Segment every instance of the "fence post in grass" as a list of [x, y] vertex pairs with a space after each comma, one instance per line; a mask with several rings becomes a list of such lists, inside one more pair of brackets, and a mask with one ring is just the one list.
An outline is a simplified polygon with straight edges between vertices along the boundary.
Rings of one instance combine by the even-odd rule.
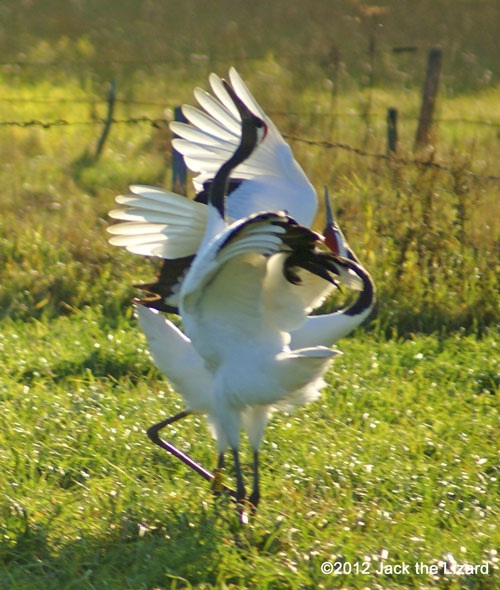
[[430, 144], [431, 140], [431, 133], [433, 117], [438, 90], [442, 61], [442, 49], [438, 47], [429, 50], [426, 78], [424, 85], [421, 109], [415, 142], [415, 151], [420, 150]]
[[[186, 195], [187, 191], [186, 186], [187, 169], [182, 155], [172, 147], [172, 190], [179, 194]], [[187, 121], [182, 112], [182, 108], [179, 106], [174, 108], [174, 120], [181, 122], [187, 122]], [[176, 137], [175, 133], [173, 137]]]
[[390, 155], [396, 154], [397, 150], [398, 138], [398, 131], [397, 127], [398, 111], [396, 108], [387, 108], [387, 154]]
[[96, 162], [100, 156], [111, 127], [113, 120], [113, 115], [114, 107], [116, 99], [115, 88], [115, 82], [114, 77], [110, 83], [110, 87], [108, 97], [108, 110], [106, 119], [102, 133], [97, 146], [94, 158]]

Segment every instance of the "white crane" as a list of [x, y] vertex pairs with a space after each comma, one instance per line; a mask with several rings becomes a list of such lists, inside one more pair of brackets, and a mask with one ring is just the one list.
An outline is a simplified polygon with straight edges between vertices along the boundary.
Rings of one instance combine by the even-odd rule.
[[[163, 309], [175, 310], [181, 277], [198, 249], [206, 227], [208, 209], [206, 205], [160, 189], [134, 186], [133, 194], [116, 198], [118, 203], [126, 208], [111, 211], [111, 216], [125, 222], [110, 229], [115, 235], [110, 241], [137, 253], [177, 259], [165, 261], [164, 270], [176, 279], [167, 284], [165, 305]], [[247, 108], [260, 116], [265, 124], [267, 132], [259, 147], [231, 173], [230, 192], [226, 204], [233, 217], [244, 216], [257, 210], [270, 209], [281, 206], [292, 212], [304, 223], [310, 224], [316, 210], [317, 198], [314, 190], [273, 124], [258, 105], [233, 68], [230, 73], [233, 89]], [[152, 427], [148, 432], [152, 440], [175, 454], [208, 479], [214, 477], [172, 445], [161, 440], [158, 433], [161, 428], [191, 413], [214, 415], [213, 397], [210, 393], [213, 377], [189, 339], [172, 323], [154, 310], [137, 306], [139, 322], [147, 337], [154, 361], [184, 400], [187, 410]], [[201, 191], [200, 199], [206, 195], [214, 178], [214, 173], [236, 148], [241, 137], [240, 116], [229, 93], [219, 78], [213, 74], [209, 79], [218, 101], [198, 88], [194, 93], [207, 115], [191, 107], [183, 107], [192, 125], [172, 123], [173, 130], [184, 138], [174, 140], [177, 149], [184, 154], [191, 168], [202, 173], [195, 180], [195, 186], [199, 191], [204, 183], [207, 190]], [[367, 272], [358, 265], [363, 286], [355, 303], [347, 308], [332, 314], [308, 317], [303, 325], [291, 332], [290, 349], [313, 347], [318, 345], [330, 346], [361, 323], [371, 311], [374, 300], [374, 286]], [[276, 407], [292, 407], [294, 401], [288, 400], [258, 408], [246, 408], [240, 416], [256, 453], [266, 421]], [[327, 244], [333, 252], [358, 262], [332, 217], [326, 193], [327, 224], [324, 233]], [[156, 300], [152, 306], [162, 309]], [[319, 391], [319, 383], [314, 395]]]
[[318, 396], [322, 383], [322, 375], [335, 351], [323, 346], [317, 346], [291, 350], [289, 332], [304, 323], [308, 313], [322, 301], [337, 281], [356, 289], [362, 288], [364, 272], [354, 261], [336, 256], [319, 248], [322, 242], [321, 236], [299, 225], [286, 214], [273, 212], [256, 214], [226, 226], [224, 212], [224, 190], [231, 170], [247, 156], [249, 146], [257, 143], [257, 130], [264, 125], [233, 95], [233, 99], [241, 113], [243, 126], [241, 143], [235, 153], [217, 173], [211, 186], [206, 229], [200, 248], [182, 283], [179, 295], [179, 307], [186, 331], [212, 378], [211, 385], [202, 403], [216, 432], [220, 468], [223, 464], [223, 452], [229, 445], [234, 458], [237, 483], [236, 498], [241, 501], [246, 496], [238, 455], [240, 428], [244, 425], [254, 452], [254, 485], [249, 501], [256, 507], [259, 500], [258, 449], [271, 409], [280, 405], [291, 406], [305, 403]]

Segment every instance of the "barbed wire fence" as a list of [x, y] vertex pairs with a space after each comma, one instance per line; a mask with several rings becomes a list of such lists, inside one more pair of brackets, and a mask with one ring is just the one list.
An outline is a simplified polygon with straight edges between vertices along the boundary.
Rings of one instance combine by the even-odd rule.
[[[63, 118], [44, 120], [36, 118], [24, 120], [0, 120], [0, 128], [38, 128], [46, 130], [58, 127], [81, 126], [102, 126], [103, 130], [98, 142], [97, 160], [112, 125], [141, 125], [146, 124], [158, 129], [166, 128], [170, 120], [167, 116], [161, 117], [152, 117], [145, 115], [121, 118], [112, 116], [116, 104], [128, 106], [148, 106], [161, 108], [174, 113], [178, 108], [165, 101], [156, 101], [118, 98], [115, 94], [113, 80], [108, 98], [32, 98], [12, 96], [0, 97], [0, 103], [25, 104], [79, 104], [91, 107], [108, 104], [107, 117], [93, 117], [87, 120], [68, 120]], [[432, 159], [419, 157], [411, 158], [399, 156], [396, 152], [397, 130], [395, 128], [396, 138], [392, 140], [392, 149], [390, 136], [387, 153], [372, 152], [362, 148], [345, 143], [299, 137], [293, 135], [283, 134], [287, 140], [325, 149], [336, 149], [346, 151], [361, 157], [376, 159], [407, 166], [414, 166], [433, 169], [451, 173], [457, 172], [457, 167], [437, 162]], [[336, 119], [340, 118], [385, 119], [389, 123], [390, 116], [378, 113], [359, 113], [278, 111], [268, 110], [270, 116], [279, 116], [322, 117]], [[32, 61], [19, 60], [15, 61], [0, 61], [0, 67], [60, 67], [64, 65], [80, 65], [91, 66], [93, 62], [76, 60]], [[500, 121], [465, 118], [445, 118], [433, 117], [431, 112], [430, 121], [427, 122], [428, 128], [434, 123], [449, 124], [460, 124], [496, 128], [500, 128]], [[266, 56], [222, 58], [190, 55], [191, 63], [226, 61], [247, 61], [260, 59]], [[172, 60], [114, 60], [105, 60], [105, 63], [127, 65], [152, 65], [171, 64]], [[460, 168], [460, 173], [465, 176], [481, 180], [499, 182], [500, 176], [475, 173], [469, 170]], [[422, 113], [418, 117], [407, 115], [400, 116], [396, 114], [400, 121], [418, 121], [421, 125]], [[427, 71], [426, 85], [430, 75], [439, 78], [439, 71]], [[423, 104], [427, 99], [424, 86]], [[435, 56], [436, 48], [428, 53]], [[431, 102], [436, 101], [433, 95]]]
[[[337, 149], [352, 153], [358, 156], [381, 160], [407, 166], [416, 166], [422, 168], [429, 168], [446, 172], [453, 173], [457, 171], [456, 167], [425, 159], [403, 157], [393, 154], [372, 152], [343, 142], [332, 142], [324, 140], [315, 140], [286, 134], [282, 135], [289, 141], [301, 143], [325, 149]], [[64, 119], [58, 119], [50, 121], [35, 119], [20, 121], [0, 121], [0, 127], [36, 128], [47, 129], [55, 127], [82, 126], [103, 126], [107, 124], [120, 125], [132, 125], [147, 124], [156, 129], [166, 128], [170, 122], [169, 118], [162, 117], [154, 118], [142, 115], [137, 117], [105, 119], [99, 118], [83, 121], [68, 121]], [[500, 182], [500, 176], [475, 173], [466, 169], [461, 169], [461, 174], [468, 177], [475, 178], [479, 180]], [[500, 123], [484, 121], [475, 122], [471, 120], [453, 119], [436, 119], [436, 121], [467, 123], [500, 127]], [[349, 114], [343, 116], [355, 116], [362, 117], [362, 115]], [[305, 116], [314, 116], [316, 113], [306, 113]], [[411, 120], [416, 120], [416, 117], [411, 117]], [[301, 113], [292, 113], [299, 116]], [[270, 111], [271, 115], [276, 114]]]
[[[369, 113], [368, 115], [359, 113], [341, 113], [335, 112], [329, 113], [310, 111], [286, 111], [266, 110], [270, 116], [290, 116], [320, 118], [320, 117], [331, 118], [335, 117], [342, 118], [364, 118], [368, 116], [372, 119], [385, 119], [385, 115], [380, 113]], [[75, 125], [102, 125], [103, 119], [96, 118], [88, 121], [70, 121], [59, 119], [52, 121], [43, 121], [36, 119], [21, 121], [12, 120], [0, 121], [0, 126], [35, 127], [49, 128], [54, 126]], [[109, 101], [103, 99], [31, 99], [10, 97], [8, 98], [0, 98], [0, 102], [43, 104], [56, 104], [60, 103], [81, 104], [89, 106], [104, 105]], [[463, 124], [496, 128], [500, 128], [500, 121], [450, 117], [436, 117], [433, 122], [447, 124]], [[121, 99], [117, 98], [115, 103], [133, 106], [155, 106], [170, 110], [177, 107], [166, 102], [161, 102]], [[112, 123], [126, 124], [150, 123], [155, 127], [157, 123], [168, 122], [166, 118], [153, 118], [146, 116], [140, 116], [120, 120], [116, 119]], [[399, 119], [405, 121], [418, 121], [418, 116], [400, 115]]]

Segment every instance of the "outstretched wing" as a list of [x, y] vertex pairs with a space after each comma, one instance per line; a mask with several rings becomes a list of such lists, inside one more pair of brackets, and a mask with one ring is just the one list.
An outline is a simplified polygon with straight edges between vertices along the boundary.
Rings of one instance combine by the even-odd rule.
[[122, 207], [109, 211], [109, 216], [122, 222], [109, 227], [107, 231], [113, 235], [109, 240], [111, 244], [124, 247], [132, 253], [169, 259], [184, 257], [196, 253], [205, 231], [207, 212], [206, 205], [169, 191], [147, 186], [134, 185], [130, 187], [131, 194], [117, 196], [115, 200]]
[[[268, 211], [285, 211], [304, 226], [311, 226], [317, 207], [316, 192], [302, 169], [294, 158], [291, 150], [272, 121], [260, 107], [235, 69], [231, 67], [229, 76], [232, 88], [248, 109], [263, 120], [267, 127], [267, 133], [263, 142], [246, 161], [235, 168], [231, 175], [232, 180], [241, 180], [240, 185], [228, 196], [226, 207], [228, 215], [235, 219], [243, 218], [257, 212]], [[213, 96], [198, 87], [193, 94], [203, 110], [190, 106], [183, 106], [183, 112], [190, 123], [171, 122], [170, 127], [179, 138], [173, 139], [173, 147], [184, 155], [187, 166], [192, 170], [199, 173], [193, 181], [197, 192], [201, 191], [204, 184], [211, 181], [223, 163], [228, 160], [240, 142], [241, 130], [240, 117], [220, 78], [212, 73], [209, 80]]]

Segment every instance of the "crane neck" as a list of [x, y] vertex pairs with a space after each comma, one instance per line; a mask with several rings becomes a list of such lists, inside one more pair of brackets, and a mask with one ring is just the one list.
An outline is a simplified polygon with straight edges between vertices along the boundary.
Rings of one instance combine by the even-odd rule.
[[227, 190], [230, 176], [233, 170], [250, 156], [256, 147], [258, 140], [258, 127], [261, 120], [249, 113], [242, 116], [242, 132], [240, 144], [230, 159], [223, 164], [216, 174], [210, 187], [209, 196], [209, 204], [217, 210], [221, 218], [225, 220], [225, 197]]
[[264, 121], [252, 113], [239, 97], [231, 86], [224, 79], [222, 82], [225, 90], [237, 109], [241, 119], [241, 134], [240, 143], [230, 159], [221, 166], [214, 178], [209, 194], [209, 204], [217, 210], [221, 218], [225, 221], [225, 195], [227, 191], [229, 179], [230, 175], [235, 168], [250, 156], [256, 147], [260, 140], [264, 138], [267, 132], [267, 127]]
[[376, 291], [374, 283], [368, 272], [361, 266], [352, 252], [351, 253], [354, 259], [349, 258], [348, 260], [350, 269], [357, 274], [362, 281], [363, 285], [362, 289], [353, 304], [343, 309], [338, 312], [350, 316], [357, 316], [366, 312], [366, 316], [371, 309], [372, 309], [375, 302]]

